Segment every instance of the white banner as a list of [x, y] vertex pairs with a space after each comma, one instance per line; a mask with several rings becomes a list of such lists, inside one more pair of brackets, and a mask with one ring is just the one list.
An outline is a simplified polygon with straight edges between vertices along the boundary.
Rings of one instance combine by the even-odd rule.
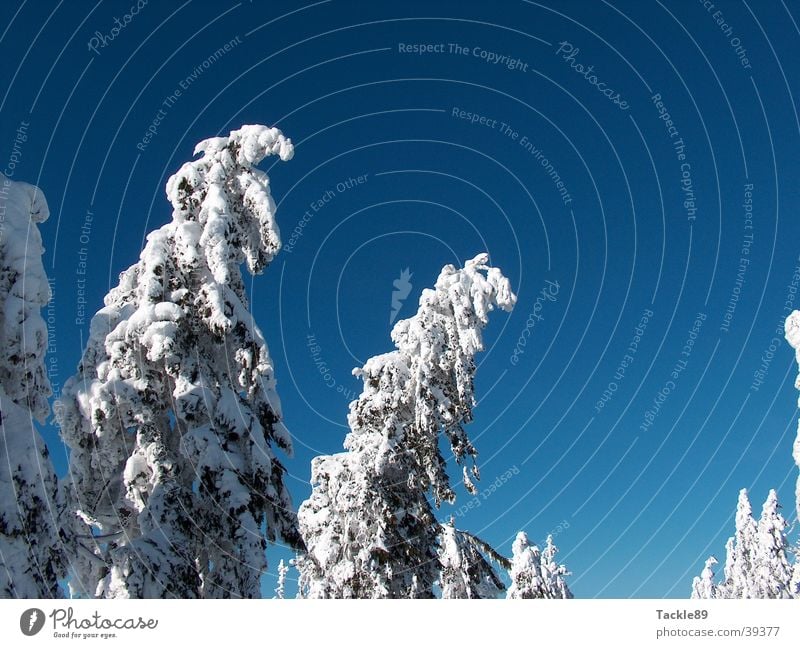
[[47, 600], [0, 600], [0, 633], [2, 646], [145, 646], [186, 645], [191, 642], [201, 646], [273, 646], [286, 641], [293, 646], [344, 646], [348, 648], [411, 645], [426, 648], [436, 642], [463, 642], [469, 646], [542, 646], [545, 642], [560, 646], [730, 646], [797, 646], [800, 638], [800, 605], [795, 601], [569, 600], [425, 601], [306, 601], [302, 600], [214, 601], [149, 600], [145, 601]]

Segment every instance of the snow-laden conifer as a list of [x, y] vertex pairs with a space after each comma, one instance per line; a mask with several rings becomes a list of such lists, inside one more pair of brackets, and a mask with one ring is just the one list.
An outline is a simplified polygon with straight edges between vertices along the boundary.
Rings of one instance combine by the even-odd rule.
[[0, 357], [0, 597], [44, 598], [60, 596], [59, 579], [65, 577], [66, 561], [58, 520], [60, 506], [57, 481], [48, 451], [37, 429], [37, 423], [43, 423], [50, 412], [48, 398], [52, 392], [44, 364], [49, 332], [40, 311], [50, 298], [50, 289], [42, 261], [43, 247], [38, 225], [48, 218], [49, 210], [42, 192], [32, 185], [13, 181], [0, 173], [0, 346], [2, 350]]
[[450, 264], [443, 269], [433, 289], [423, 290], [416, 315], [395, 324], [391, 334], [396, 350], [370, 359], [353, 373], [365, 382], [361, 396], [351, 404], [344, 453], [318, 457], [312, 461], [312, 494], [299, 510], [300, 529], [308, 551], [298, 559], [301, 595], [316, 598], [401, 598], [432, 597], [439, 574], [439, 525], [428, 497], [437, 505], [455, 500], [439, 444], [443, 436], [449, 443], [457, 462], [462, 463], [466, 488], [474, 490], [472, 479], [478, 477], [474, 448], [463, 427], [471, 421], [474, 395], [475, 354], [483, 349], [482, 332], [494, 307], [511, 310], [516, 299], [499, 269], [488, 266], [488, 255], [480, 254], [459, 270]]
[[776, 491], [772, 489], [764, 503], [761, 516], [757, 526], [758, 541], [754, 559], [754, 576], [756, 593], [759, 598], [793, 598], [792, 585], [792, 566], [789, 553], [790, 547], [786, 534], [788, 524], [779, 511], [780, 507]]
[[729, 598], [749, 598], [756, 597], [757, 591], [755, 580], [755, 563], [758, 537], [756, 523], [752, 516], [752, 509], [746, 489], [740, 489], [735, 518], [735, 534], [733, 538], [733, 555], [726, 573], [726, 587]]
[[265, 340], [250, 314], [241, 269], [243, 263], [251, 274], [260, 273], [281, 248], [268, 176], [254, 167], [268, 155], [291, 159], [294, 147], [276, 128], [245, 126], [229, 135], [205, 140], [195, 148], [200, 157], [183, 165], [167, 182], [167, 194], [173, 209], [171, 222], [150, 234], [139, 261], [121, 274], [119, 284], [105, 297], [105, 306], [92, 319], [89, 339], [76, 375], [66, 382], [58, 411], [63, 437], [71, 449], [69, 481], [73, 506], [94, 529], [96, 539], [87, 541], [81, 556], [96, 554], [100, 559], [87, 560], [78, 580], [84, 588], [106, 597], [259, 597], [259, 578], [266, 567], [265, 538], [296, 542], [296, 522], [284, 482], [284, 470], [272, 447], [291, 452], [290, 438], [282, 422], [272, 363]]
[[715, 582], [715, 574], [712, 567], [717, 564], [716, 558], [712, 556], [706, 560], [704, 568], [699, 577], [695, 577], [692, 586], [692, 599], [706, 599], [719, 598], [717, 591], [717, 586]]

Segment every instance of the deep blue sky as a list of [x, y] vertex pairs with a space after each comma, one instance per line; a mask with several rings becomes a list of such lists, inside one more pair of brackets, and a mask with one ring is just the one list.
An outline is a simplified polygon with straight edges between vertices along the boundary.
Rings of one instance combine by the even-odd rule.
[[[47, 271], [54, 281], [51, 374], [59, 388], [77, 364], [90, 319], [121, 271], [137, 260], [144, 235], [171, 217], [163, 186], [200, 140], [251, 123], [277, 124], [297, 145], [294, 160], [268, 167], [285, 243], [305, 212], [330, 189], [333, 197], [309, 220], [301, 237], [252, 283], [253, 309], [273, 352], [286, 421], [296, 441], [296, 456], [287, 462], [296, 503], [307, 497], [310, 458], [342, 448], [348, 402], [360, 388], [350, 369], [389, 348], [393, 282], [408, 267], [413, 287], [398, 316], [411, 316], [422, 288], [432, 284], [440, 268], [487, 250], [512, 281], [520, 299], [514, 314], [494, 313], [476, 381], [480, 402], [470, 430], [482, 460], [482, 489], [508, 475], [497, 490], [473, 500], [460, 488], [457, 522], [509, 554], [514, 534], [522, 528], [538, 541], [553, 531], [579, 597], [685, 597], [707, 554], [722, 556], [740, 487], [748, 487], [758, 510], [770, 487], [777, 487], [787, 515], [794, 518], [792, 445], [797, 419], [793, 355], [778, 329], [800, 252], [797, 77], [799, 2], [649, 2], [352, 2], [150, 2], [104, 47], [87, 47], [97, 31], [108, 36], [131, 2], [3, 2], [0, 163], [6, 165], [21, 125], [27, 136], [13, 177], [41, 185], [51, 205], [52, 218], [43, 226]], [[652, 311], [625, 377], [614, 378], [641, 320]], [[80, 248], [86, 246], [85, 324], [79, 318]], [[54, 427], [44, 431], [62, 473], [65, 456]], [[641, 427], [660, 389], [669, 391], [650, 426]], [[510, 361], [527, 321], [534, 324], [516, 365]], [[671, 135], [652, 97], [658, 93], [675, 126]], [[771, 344], [774, 353], [759, 386], [753, 378]], [[554, 300], [536, 300], [547, 281], [559, 283]], [[681, 354], [699, 315], [702, 320], [689, 356]], [[432, 53], [401, 52], [401, 45], [437, 45]], [[566, 197], [541, 162], [543, 154], [562, 180]], [[752, 219], [743, 208], [746, 184], [752, 184]], [[610, 383], [617, 389], [602, 409], [595, 408]], [[512, 69], [490, 61], [501, 56], [520, 60]], [[285, 551], [269, 549], [271, 571]], [[168, 107], [163, 103], [184, 83], [182, 95]], [[688, 362], [674, 381], [670, 374], [682, 358]], [[315, 356], [308, 349], [309, 334], [322, 348]], [[361, 176], [367, 179], [351, 188], [336, 185]], [[741, 295], [725, 326], [733, 292]], [[155, 135], [137, 150], [155, 120]], [[228, 54], [209, 61], [228, 42]]]

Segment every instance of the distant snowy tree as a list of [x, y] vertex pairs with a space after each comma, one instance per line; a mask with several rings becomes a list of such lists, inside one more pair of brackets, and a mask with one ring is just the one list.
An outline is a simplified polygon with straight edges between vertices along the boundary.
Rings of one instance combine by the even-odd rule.
[[0, 342], [3, 352], [0, 356], [0, 597], [45, 598], [61, 596], [58, 580], [66, 575], [66, 561], [58, 521], [60, 504], [55, 473], [46, 447], [37, 429], [36, 421], [43, 424], [50, 411], [48, 400], [51, 390], [44, 363], [48, 334], [40, 309], [50, 300], [50, 290], [42, 262], [43, 247], [38, 225], [49, 217], [46, 199], [38, 188], [21, 182], [15, 182], [0, 173]]
[[778, 511], [780, 507], [776, 491], [773, 488], [763, 506], [762, 514], [757, 526], [758, 541], [754, 564], [756, 588], [759, 598], [792, 598], [792, 565], [789, 555], [790, 547], [786, 534], [788, 523]]
[[717, 588], [718, 598], [732, 598], [730, 588], [731, 576], [734, 572], [734, 567], [736, 556], [735, 538], [731, 536], [726, 542], [726, 558], [723, 570], [724, 580]]
[[201, 142], [194, 151], [203, 156], [182, 166], [167, 182], [167, 194], [173, 208], [172, 221], [149, 235], [139, 262], [121, 274], [119, 285], [106, 296], [105, 305], [93, 318], [88, 343], [76, 375], [66, 382], [57, 412], [64, 439], [71, 449], [69, 476], [72, 505], [94, 529], [93, 546], [83, 553], [98, 555], [106, 565], [79, 575], [79, 581], [103, 597], [260, 597], [259, 577], [266, 568], [265, 539], [282, 538], [292, 544], [297, 542], [296, 521], [284, 481], [285, 470], [273, 451], [273, 444], [290, 453], [291, 441], [283, 425], [268, 348], [249, 311], [241, 269], [243, 263], [252, 275], [261, 272], [281, 247], [267, 174], [253, 167], [272, 153], [287, 161], [293, 155], [292, 143], [275, 128], [244, 126], [239, 130]]
[[507, 592], [507, 599], [568, 599], [573, 597], [566, 583], [566, 577], [569, 573], [564, 565], [558, 564], [555, 558], [558, 552], [551, 535], [547, 537], [545, 551], [541, 552], [536, 544], [531, 544], [525, 532], [519, 532], [512, 546], [512, 556], [509, 569], [511, 584]]
[[275, 598], [280, 599], [285, 599], [285, 588], [286, 578], [290, 568], [281, 558], [278, 567], [278, 576], [277, 585], [275, 591]]
[[735, 533], [732, 545], [729, 545], [729, 558], [726, 564], [725, 575], [726, 598], [758, 598], [758, 591], [756, 586], [755, 569], [758, 537], [756, 523], [752, 516], [752, 509], [746, 488], [740, 490], [735, 519]]
[[558, 563], [556, 559], [559, 549], [555, 546], [552, 535], [547, 535], [545, 548], [542, 554], [542, 560], [543, 570], [546, 577], [548, 598], [565, 599], [571, 599], [573, 596], [566, 583], [566, 578], [570, 574], [565, 565]]
[[[440, 574], [439, 583], [442, 599], [483, 599], [496, 598], [505, 590], [505, 586], [493, 567], [489, 559], [507, 567], [509, 562], [501, 557], [485, 543], [468, 533], [455, 528], [452, 521], [441, 525], [439, 549]], [[490, 556], [488, 561], [484, 554]]]
[[716, 558], [712, 556], [706, 560], [704, 568], [700, 576], [693, 580], [691, 599], [708, 599], [719, 598], [717, 591], [717, 586], [715, 582], [715, 574], [712, 567], [717, 564]]
[[371, 359], [353, 373], [365, 381], [361, 396], [350, 405], [349, 423], [351, 431], [344, 442], [347, 452], [315, 458], [312, 463], [312, 495], [299, 509], [300, 529], [308, 552], [298, 559], [301, 595], [312, 598], [423, 598], [433, 596], [439, 573], [438, 547], [440, 527], [427, 496], [432, 496], [434, 506], [455, 500], [439, 445], [441, 436], [447, 439], [458, 464], [471, 459], [472, 468], [463, 467], [466, 488], [475, 491], [471, 480], [479, 474], [474, 462], [476, 451], [462, 426], [471, 421], [474, 395], [475, 354], [483, 349], [481, 333], [494, 306], [510, 311], [516, 299], [500, 270], [487, 266], [488, 255], [480, 254], [459, 270], [449, 264], [442, 271], [433, 289], [423, 291], [416, 316], [397, 322], [391, 334], [397, 350]]

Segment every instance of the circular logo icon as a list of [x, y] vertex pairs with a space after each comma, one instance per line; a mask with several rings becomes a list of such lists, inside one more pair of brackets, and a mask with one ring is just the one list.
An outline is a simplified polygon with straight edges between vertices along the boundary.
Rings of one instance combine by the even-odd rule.
[[20, 628], [23, 634], [27, 636], [32, 636], [40, 632], [44, 625], [45, 621], [45, 615], [43, 611], [37, 608], [30, 608], [22, 613], [20, 620]]

